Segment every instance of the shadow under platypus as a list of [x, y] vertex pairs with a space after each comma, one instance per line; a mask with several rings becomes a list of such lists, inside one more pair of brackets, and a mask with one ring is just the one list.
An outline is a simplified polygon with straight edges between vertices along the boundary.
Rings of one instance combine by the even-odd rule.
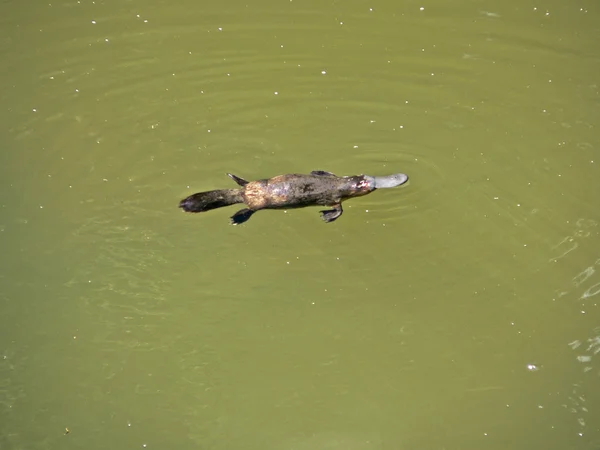
[[341, 202], [346, 199], [365, 195], [379, 188], [389, 188], [398, 186], [407, 182], [408, 176], [401, 173], [386, 176], [374, 177], [366, 175], [339, 177], [330, 172], [322, 171], [314, 171], [309, 174], [291, 174], [281, 175], [271, 178], [249, 182], [232, 174], [227, 174], [242, 188], [236, 189], [225, 189], [196, 193], [182, 200], [179, 205], [186, 212], [198, 213], [238, 203], [244, 203], [247, 207], [236, 212], [231, 218], [231, 223], [237, 225], [245, 222], [257, 211], [263, 209], [284, 209], [299, 208], [309, 206], [327, 206], [333, 209], [319, 211], [324, 222], [332, 222], [341, 216], [343, 212]]

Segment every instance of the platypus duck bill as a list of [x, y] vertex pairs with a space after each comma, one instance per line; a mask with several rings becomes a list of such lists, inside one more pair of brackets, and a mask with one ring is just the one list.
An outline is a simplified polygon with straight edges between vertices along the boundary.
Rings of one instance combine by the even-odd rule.
[[369, 181], [375, 189], [386, 188], [390, 188], [400, 186], [408, 181], [408, 175], [401, 173], [385, 176], [379, 176], [373, 177], [365, 175], [365, 176]]

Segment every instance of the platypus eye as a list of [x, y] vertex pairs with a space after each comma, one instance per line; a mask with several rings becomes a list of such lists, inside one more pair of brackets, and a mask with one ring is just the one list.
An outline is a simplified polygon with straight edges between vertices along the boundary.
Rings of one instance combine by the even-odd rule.
[[367, 187], [369, 187], [369, 184], [367, 180], [363, 178], [357, 183], [357, 187], [360, 189]]

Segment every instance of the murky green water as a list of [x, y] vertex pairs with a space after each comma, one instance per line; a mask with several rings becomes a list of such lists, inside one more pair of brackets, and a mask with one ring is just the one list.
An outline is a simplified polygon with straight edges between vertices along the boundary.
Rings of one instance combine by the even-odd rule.
[[[139, 2], [11, 2], [0, 4], [0, 92], [1, 146], [0, 237], [2, 244], [0, 303], [0, 449], [255, 449], [259, 450], [372, 449], [600, 449], [600, 211], [599, 56], [600, 11], [594, 2], [369, 2], [263, 1], [257, 3]], [[244, 226], [227, 225], [235, 207], [189, 216], [177, 210], [179, 199], [195, 191], [234, 187], [226, 172], [253, 179], [319, 169], [339, 174], [408, 172], [410, 185], [348, 201], [338, 222], [323, 224], [316, 208], [259, 212]]]

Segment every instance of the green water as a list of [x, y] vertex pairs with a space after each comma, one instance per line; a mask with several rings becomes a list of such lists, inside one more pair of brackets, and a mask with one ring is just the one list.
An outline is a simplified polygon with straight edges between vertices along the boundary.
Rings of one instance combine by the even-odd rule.
[[[210, 449], [219, 450], [508, 449], [600, 449], [600, 153], [599, 47], [600, 13], [595, 2], [394, 2], [261, 1], [257, 2], [20, 2], [10, 0], [0, 3], [0, 149], [0, 449]], [[234, 187], [226, 172], [250, 179], [327, 169], [339, 175], [408, 173], [410, 184], [345, 202], [343, 217], [330, 225], [320, 221], [317, 208], [258, 212], [242, 227], [227, 224], [236, 206], [191, 216], [178, 211], [178, 200], [196, 191]]]

